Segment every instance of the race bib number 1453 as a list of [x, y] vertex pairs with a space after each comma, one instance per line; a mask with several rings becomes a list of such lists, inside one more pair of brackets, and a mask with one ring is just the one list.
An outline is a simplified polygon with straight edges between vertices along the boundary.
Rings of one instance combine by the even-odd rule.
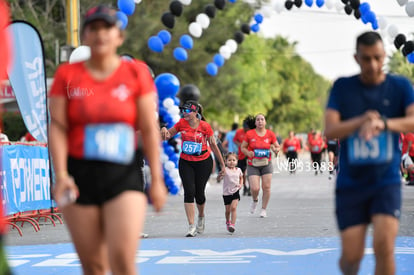
[[349, 137], [347, 141], [348, 149], [348, 156], [350, 164], [361, 165], [378, 164], [382, 164], [391, 161], [393, 154], [393, 137], [391, 133], [387, 132], [382, 132], [381, 134], [367, 141], [359, 137], [357, 133], [356, 133]]

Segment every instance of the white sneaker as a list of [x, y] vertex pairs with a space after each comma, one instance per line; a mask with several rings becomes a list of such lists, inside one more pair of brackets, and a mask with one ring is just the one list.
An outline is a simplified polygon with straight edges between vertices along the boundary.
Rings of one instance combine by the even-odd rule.
[[189, 228], [188, 233], [187, 231], [186, 237], [195, 237], [197, 233], [196, 231], [196, 227], [194, 225], [190, 225]]
[[267, 216], [267, 214], [266, 209], [261, 209], [260, 217], [262, 218], [266, 218]]
[[252, 201], [250, 208], [250, 213], [253, 214], [255, 213], [258, 202]]
[[202, 233], [204, 232], [205, 226], [205, 217], [198, 217], [198, 220], [196, 229], [197, 233], [203, 234]]

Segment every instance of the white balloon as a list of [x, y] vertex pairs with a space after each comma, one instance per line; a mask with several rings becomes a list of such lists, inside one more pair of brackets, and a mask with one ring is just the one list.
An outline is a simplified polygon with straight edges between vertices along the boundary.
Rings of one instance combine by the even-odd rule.
[[139, 4], [143, 1], [141, 0], [135, 0], [133, 1], [137, 4]]
[[181, 118], [181, 116], [179, 115], [174, 115], [172, 118], [174, 123], [177, 123]]
[[180, 2], [184, 5], [190, 5], [191, 4], [191, 0], [180, 0]]
[[229, 47], [225, 45], [224, 45], [219, 48], [219, 52], [225, 59], [229, 59], [231, 56], [231, 51]]
[[271, 7], [269, 5], [268, 7], [264, 7], [263, 10], [263, 12], [262, 12], [265, 18], [270, 18], [272, 17], [274, 12], [273, 11]]
[[196, 22], [192, 22], [189, 26], [189, 32], [192, 36], [197, 38], [201, 37], [202, 33], [202, 29], [201, 25]]
[[344, 10], [344, 5], [341, 1], [337, 1], [339, 2], [336, 2], [335, 9], [336, 7], [337, 12], [340, 12]]
[[227, 40], [225, 46], [227, 46], [230, 50], [233, 55], [237, 50], [238, 46], [238, 45], [236, 41], [232, 39], [228, 39], [230, 40]]
[[387, 19], [384, 17], [380, 16], [378, 19], [378, 25], [381, 30], [385, 30], [387, 28], [388, 24]]
[[333, 0], [326, 0], [325, 2], [325, 6], [326, 6], [328, 10], [329, 8], [329, 10], [333, 8], [334, 6]]
[[175, 165], [174, 162], [173, 162], [169, 160], [165, 163], [164, 162], [164, 166], [167, 171], [169, 171], [173, 169], [175, 169]]
[[398, 4], [401, 6], [403, 6], [407, 4], [408, 0], [397, 0]]
[[166, 153], [161, 153], [161, 154], [160, 158], [162, 163], [166, 163], [169, 159], [168, 155], [164, 154]]
[[180, 110], [178, 106], [174, 105], [171, 106], [167, 108], [168, 114], [169, 112], [172, 116], [176, 115], [179, 115], [180, 114]]
[[409, 17], [414, 17], [414, 2], [412, 1], [410, 2], [408, 2], [405, 7], [406, 12]]
[[277, 13], [279, 13], [283, 11], [285, 7], [284, 2], [285, 1], [277, 0], [276, 1], [274, 5], [274, 8]]
[[397, 27], [398, 26], [396, 26], [393, 24], [392, 24], [388, 26], [387, 31], [389, 35], [392, 39], [394, 38], [398, 35], [399, 31]]
[[90, 47], [82, 45], [82, 46], [77, 47], [71, 54], [69, 58], [69, 63], [74, 63], [84, 61], [89, 59], [91, 55]]
[[197, 14], [196, 21], [199, 25], [200, 23], [200, 25], [203, 29], [207, 29], [208, 28], [210, 24], [210, 20], [208, 16], [204, 13], [202, 13], [198, 15]]
[[162, 103], [165, 108], [168, 109], [173, 106], [174, 106], [174, 100], [171, 98], [167, 98], [165, 99], [164, 99]]

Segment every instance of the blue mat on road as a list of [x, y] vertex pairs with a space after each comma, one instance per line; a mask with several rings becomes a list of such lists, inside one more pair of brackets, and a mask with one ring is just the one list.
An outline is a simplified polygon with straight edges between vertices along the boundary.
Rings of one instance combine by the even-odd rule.
[[[141, 274], [212, 274], [216, 275], [225, 274], [281, 274], [286, 275], [295, 274], [340, 274], [337, 265], [340, 252], [340, 246], [339, 239], [334, 237], [326, 238], [238, 238], [229, 236], [229, 238], [197, 238], [169, 239], [144, 239], [141, 243], [141, 250], [137, 262]], [[29, 274], [33, 275], [58, 274], [82, 274], [79, 261], [76, 253], [72, 244], [64, 244], [37, 245], [27, 246], [6, 246], [9, 261], [15, 275]], [[398, 237], [396, 245], [397, 274], [414, 274], [414, 237]], [[368, 238], [365, 255], [359, 274], [373, 274], [373, 270], [375, 261], [372, 248], [372, 239]]]

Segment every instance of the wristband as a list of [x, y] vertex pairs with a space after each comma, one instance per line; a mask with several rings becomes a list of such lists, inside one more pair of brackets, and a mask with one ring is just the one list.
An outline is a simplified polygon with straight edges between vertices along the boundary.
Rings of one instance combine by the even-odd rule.
[[387, 131], [388, 130], [387, 119], [386, 117], [382, 115], [381, 118], [382, 122], [383, 120], [384, 125], [384, 129], [382, 130]]

